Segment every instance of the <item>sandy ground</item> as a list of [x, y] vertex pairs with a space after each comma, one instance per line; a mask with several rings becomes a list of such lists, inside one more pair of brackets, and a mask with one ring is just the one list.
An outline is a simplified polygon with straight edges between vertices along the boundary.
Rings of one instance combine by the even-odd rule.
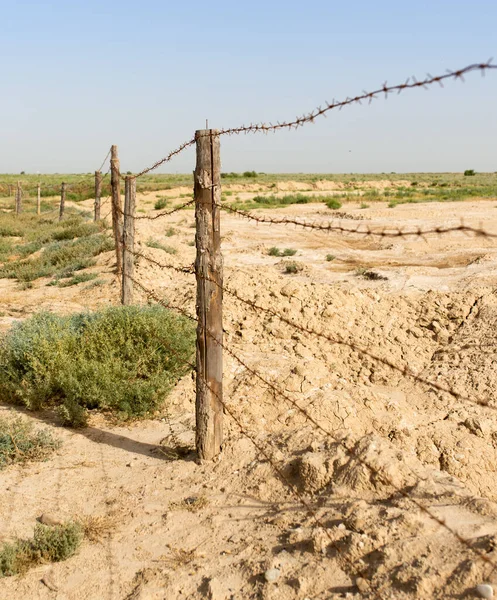
[[[226, 415], [226, 441], [220, 462], [197, 464], [193, 452], [179, 458], [173, 449], [179, 444], [194, 447], [194, 386], [189, 374], [170, 396], [170, 409], [155, 419], [119, 427], [96, 415], [87, 429], [73, 431], [58, 427], [49, 414], [26, 416], [56, 430], [64, 444], [55, 457], [46, 463], [9, 467], [0, 474], [0, 541], [31, 534], [37, 518], [43, 512], [65, 519], [90, 514], [107, 524], [96, 541], [85, 541], [79, 554], [63, 563], [36, 568], [24, 576], [0, 580], [0, 599], [212, 599], [451, 598], [476, 598], [475, 585], [486, 582], [497, 583], [497, 429], [496, 408], [497, 245], [494, 239], [457, 234], [392, 239], [321, 233], [283, 225], [259, 225], [224, 213], [222, 227], [226, 287], [267, 310], [256, 311], [225, 293], [225, 341], [233, 354], [225, 353], [225, 399], [244, 431]], [[390, 210], [383, 202], [361, 210], [358, 204], [345, 203], [337, 222], [345, 226], [422, 228], [468, 224], [497, 233], [497, 201], [481, 201], [459, 203], [405, 204]], [[86, 291], [85, 284], [61, 289], [37, 282], [32, 290], [22, 290], [12, 281], [0, 280], [1, 327], [43, 308], [68, 313], [118, 302], [113, 256], [108, 252], [92, 269], [107, 283]], [[193, 210], [184, 210], [163, 219], [139, 221], [139, 250], [166, 264], [184, 266], [194, 262]], [[138, 259], [137, 278], [163, 298], [194, 312], [195, 278]], [[258, 212], [328, 221], [332, 212], [318, 203]], [[337, 343], [305, 333], [269, 314], [268, 309], [305, 328], [322, 332]], [[273, 246], [298, 250], [290, 259], [270, 257], [266, 251]], [[359, 267], [371, 268], [388, 279], [371, 282], [356, 274]], [[149, 238], [177, 249], [176, 255], [145, 246]], [[150, 211], [157, 195], [139, 197], [139, 209]], [[303, 265], [298, 275], [284, 274], [288, 259]], [[400, 372], [406, 369], [443, 389], [436, 389]], [[294, 492], [277, 478], [274, 465], [295, 488]], [[239, 363], [234, 355], [258, 372], [270, 387]], [[374, 354], [380, 361], [358, 351], [358, 347]]]

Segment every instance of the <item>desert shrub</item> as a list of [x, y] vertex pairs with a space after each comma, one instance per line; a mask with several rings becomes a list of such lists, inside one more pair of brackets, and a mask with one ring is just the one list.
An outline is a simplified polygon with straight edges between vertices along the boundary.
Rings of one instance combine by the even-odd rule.
[[294, 256], [297, 252], [297, 250], [295, 249], [287, 248], [283, 251], [282, 256]]
[[98, 312], [59, 316], [48, 313], [41, 313], [13, 326], [0, 345], [0, 401], [18, 403], [33, 409], [55, 406], [66, 425], [85, 425], [87, 410], [100, 409], [112, 412], [122, 419], [143, 417], [157, 409], [178, 379], [186, 372], [185, 362], [191, 359], [194, 349], [194, 328], [190, 321], [160, 307], [130, 307], [109, 308]]
[[17, 261], [6, 264], [0, 268], [0, 277], [12, 278], [27, 282], [43, 277], [54, 275], [59, 276], [86, 268], [94, 263], [93, 258], [101, 253], [112, 249], [114, 245], [110, 237], [105, 234], [98, 234], [87, 237], [83, 237], [73, 240], [66, 240], [49, 244], [38, 257], [31, 260]]
[[58, 287], [68, 287], [76, 285], [96, 279], [99, 275], [95, 273], [81, 272], [83, 273], [78, 273], [66, 281], [58, 282]]
[[296, 249], [287, 248], [283, 250], [283, 251], [276, 247], [271, 247], [268, 251], [268, 255], [273, 256], [282, 257], [293, 256], [297, 253]]
[[150, 239], [146, 242], [147, 247], [153, 248], [156, 249], [160, 249], [168, 253], [169, 254], [176, 254], [177, 250], [173, 247], [165, 245], [156, 240]]
[[155, 203], [154, 205], [154, 209], [156, 210], [160, 210], [164, 209], [167, 205], [168, 203], [168, 199], [165, 197], [159, 197]]
[[469, 169], [464, 171], [464, 176], [474, 176], [476, 174], [474, 169]]
[[284, 268], [284, 272], [287, 274], [295, 274], [301, 271], [302, 271], [303, 267], [302, 265], [296, 262], [292, 261], [290, 262], [285, 263]]
[[48, 562], [59, 562], [67, 559], [75, 554], [83, 540], [83, 527], [77, 523], [70, 522], [65, 524], [51, 527], [41, 524], [36, 525], [33, 538], [26, 540], [17, 540], [13, 542], [4, 544], [0, 551], [0, 577], [11, 576], [24, 573], [32, 566]]
[[360, 209], [365, 209], [369, 208], [370, 205], [364, 202], [363, 201], [360, 205]]
[[281, 252], [279, 248], [275, 247], [271, 247], [268, 251], [268, 255], [271, 256], [281, 256]]
[[360, 267], [355, 271], [355, 275], [371, 281], [384, 280], [388, 280], [388, 278], [372, 270], [370, 270], [364, 267]]
[[246, 171], [243, 173], [243, 177], [249, 178], [253, 178], [257, 177], [257, 172], [253, 171]]
[[171, 237], [177, 234], [178, 232], [177, 230], [172, 227], [170, 227], [166, 230], [165, 235], [167, 237]]
[[15, 418], [0, 418], [0, 469], [10, 464], [31, 461], [44, 460], [48, 458], [61, 444], [60, 440], [54, 438], [49, 430], [34, 430], [33, 424], [29, 421], [20, 417]]
[[326, 261], [330, 262], [334, 260], [336, 257], [335, 255], [331, 254], [327, 254], [326, 257]]
[[332, 197], [327, 200], [326, 201], [326, 206], [331, 209], [335, 210], [341, 208], [342, 206], [341, 202], [335, 198], [333, 197]]

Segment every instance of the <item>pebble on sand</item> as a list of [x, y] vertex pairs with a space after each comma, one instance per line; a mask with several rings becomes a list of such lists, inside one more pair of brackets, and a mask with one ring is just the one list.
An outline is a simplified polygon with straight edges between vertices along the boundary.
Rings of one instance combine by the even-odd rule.
[[480, 584], [476, 586], [476, 591], [481, 598], [490, 599], [494, 598], [494, 594], [493, 587], [489, 584]]

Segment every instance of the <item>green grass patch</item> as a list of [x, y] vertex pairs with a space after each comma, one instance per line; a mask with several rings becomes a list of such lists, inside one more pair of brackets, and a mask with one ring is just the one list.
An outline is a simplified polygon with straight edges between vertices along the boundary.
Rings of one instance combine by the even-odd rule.
[[65, 524], [54, 526], [48, 526], [38, 523], [35, 528], [33, 538], [6, 543], [0, 548], [0, 577], [14, 576], [25, 573], [32, 567], [40, 564], [64, 561], [74, 555], [80, 546], [83, 539], [83, 528], [79, 523], [69, 522]]
[[153, 248], [156, 249], [160, 249], [169, 254], [175, 254], [177, 253], [177, 249], [171, 246], [165, 245], [158, 241], [157, 240], [149, 239], [146, 243], [147, 247]]
[[94, 264], [94, 257], [102, 253], [113, 249], [114, 243], [108, 235], [102, 233], [72, 240], [51, 243], [35, 258], [15, 261], [6, 263], [0, 269], [0, 277], [16, 279], [21, 282], [30, 282], [42, 277], [54, 276], [58, 278], [71, 275], [76, 271], [86, 268]]
[[81, 283], [88, 282], [97, 279], [98, 274], [94, 273], [82, 272], [83, 273], [78, 273], [66, 281], [58, 282], [58, 287], [68, 287], [80, 284]]
[[270, 256], [283, 257], [293, 256], [297, 253], [296, 249], [285, 248], [287, 249], [281, 250], [276, 247], [271, 247], [268, 251], [268, 255]]
[[0, 469], [15, 463], [22, 463], [32, 461], [42, 461], [48, 459], [61, 445], [61, 441], [53, 437], [49, 430], [45, 429], [35, 429], [31, 422], [21, 417], [12, 417], [6, 418], [0, 417]]
[[156, 201], [154, 205], [154, 209], [157, 210], [161, 210], [165, 208], [168, 204], [168, 200], [167, 197], [159, 197]]
[[335, 197], [332, 197], [325, 201], [326, 206], [330, 209], [335, 210], [336, 210], [342, 207], [342, 203]]
[[81, 426], [85, 424], [89, 409], [99, 409], [110, 412], [125, 420], [149, 415], [159, 407], [177, 381], [188, 370], [183, 361], [191, 359], [194, 352], [194, 327], [190, 321], [160, 307], [131, 307], [112, 307], [98, 312], [59, 316], [48, 313], [41, 313], [15, 325], [2, 339], [0, 346], [0, 401], [21, 404], [33, 410], [55, 406], [66, 425]]

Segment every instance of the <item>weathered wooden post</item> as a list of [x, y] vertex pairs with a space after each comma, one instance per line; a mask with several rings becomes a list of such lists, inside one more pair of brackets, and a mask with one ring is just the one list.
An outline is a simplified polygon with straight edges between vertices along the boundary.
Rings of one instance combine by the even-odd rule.
[[212, 460], [221, 452], [223, 435], [222, 378], [223, 374], [222, 347], [223, 336], [222, 309], [223, 262], [220, 245], [220, 211], [219, 207], [221, 196], [220, 142], [217, 130], [198, 130], [195, 135], [196, 143], [196, 168], [194, 174], [194, 186], [196, 229], [196, 246], [197, 252], [195, 265], [197, 284], [197, 297], [196, 308], [198, 320], [196, 354], [196, 446], [198, 455], [202, 459]]
[[39, 182], [37, 185], [37, 215], [40, 215], [41, 211], [41, 185]]
[[95, 222], [100, 220], [101, 204], [102, 179], [102, 175], [100, 171], [95, 171], [95, 192], [94, 215], [94, 220]]
[[16, 215], [19, 215], [22, 211], [22, 190], [20, 181], [18, 181], [17, 184], [16, 192], [15, 196], [16, 208]]
[[59, 220], [60, 222], [63, 218], [65, 209], [66, 193], [66, 183], [63, 182], [61, 185], [61, 196], [60, 203], [59, 216]]
[[128, 176], [125, 179], [125, 199], [124, 208], [123, 247], [122, 289], [121, 300], [123, 305], [128, 305], [132, 304], [133, 298], [134, 256], [135, 211], [136, 201], [136, 178]]
[[118, 276], [122, 273], [122, 242], [123, 224], [120, 185], [120, 164], [119, 162], [117, 146], [113, 145], [111, 148], [111, 171], [112, 203], [112, 220], [116, 251], [117, 269]]

